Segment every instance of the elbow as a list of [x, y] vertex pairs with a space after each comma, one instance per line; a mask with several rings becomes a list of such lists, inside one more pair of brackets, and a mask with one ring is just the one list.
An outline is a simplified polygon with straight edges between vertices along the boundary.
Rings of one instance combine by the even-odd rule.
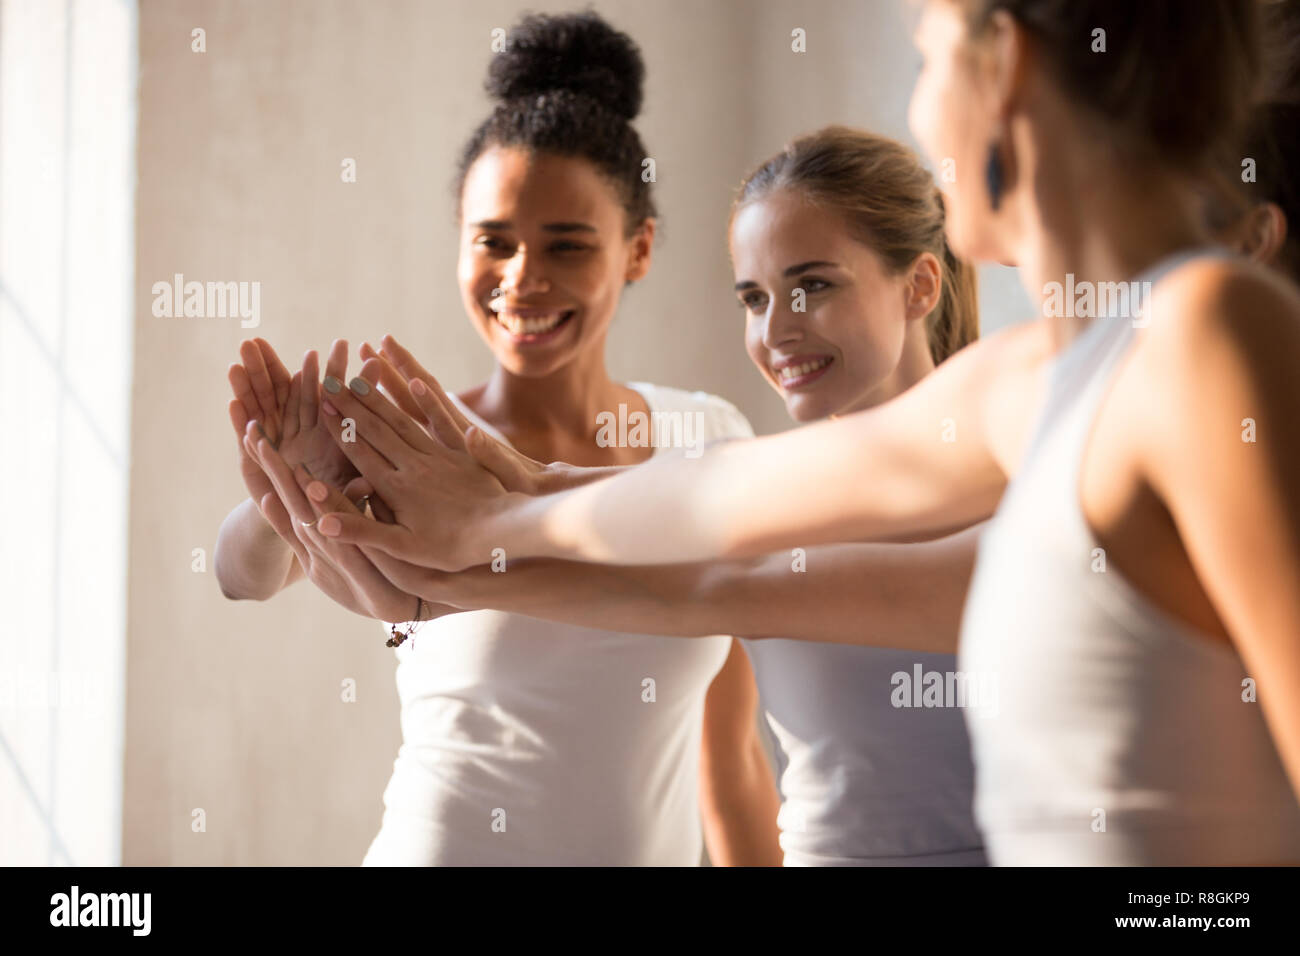
[[221, 593], [224, 598], [231, 601], [236, 601], [249, 599], [249, 595], [242, 593], [234, 586], [221, 578], [220, 574], [218, 574], [218, 585]]

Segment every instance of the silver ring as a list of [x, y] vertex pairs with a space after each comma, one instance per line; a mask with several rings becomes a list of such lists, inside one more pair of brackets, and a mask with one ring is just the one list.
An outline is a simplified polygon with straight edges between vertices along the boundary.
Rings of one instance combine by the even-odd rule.
[[300, 522], [301, 526], [305, 528], [311, 528], [315, 527], [318, 519], [311, 522]]

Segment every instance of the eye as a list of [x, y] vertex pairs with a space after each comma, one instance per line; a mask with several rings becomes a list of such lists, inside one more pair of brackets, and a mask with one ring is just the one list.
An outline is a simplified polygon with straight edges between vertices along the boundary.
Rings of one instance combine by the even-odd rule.
[[756, 291], [750, 291], [739, 297], [739, 303], [742, 308], [751, 312], [757, 312], [761, 311], [766, 302], [766, 297], [763, 293]]
[[808, 277], [801, 281], [800, 286], [806, 293], [811, 294], [831, 287], [831, 283], [821, 279]]
[[475, 238], [474, 245], [482, 247], [491, 251], [500, 251], [508, 248], [508, 244], [499, 237], [490, 235], [486, 235]]
[[550, 248], [552, 252], [566, 253], [586, 251], [591, 248], [587, 245], [571, 241], [561, 241], [553, 244]]

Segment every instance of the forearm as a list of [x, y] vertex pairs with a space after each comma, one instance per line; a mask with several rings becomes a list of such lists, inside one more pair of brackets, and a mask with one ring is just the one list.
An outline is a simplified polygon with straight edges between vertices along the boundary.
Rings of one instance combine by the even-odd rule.
[[[974, 561], [978, 526], [941, 540], [914, 544], [868, 544], [827, 546], [748, 559], [663, 566], [611, 566], [541, 559], [509, 562], [501, 573], [484, 566], [459, 573], [426, 572], [420, 591], [426, 600], [467, 609], [494, 609], [603, 630], [688, 637], [721, 634], [786, 638], [946, 652], [955, 650], [962, 608]], [[403, 587], [413, 586], [409, 579], [393, 581]]]
[[231, 599], [266, 600], [280, 591], [292, 578], [291, 573], [296, 560], [291, 549], [279, 537], [264, 518], [255, 502], [248, 498], [232, 510], [221, 525], [214, 554], [214, 565], [218, 582], [224, 595]]
[[511, 495], [475, 535], [475, 541], [492, 541], [514, 556], [546, 556], [615, 564], [662, 564], [756, 555], [780, 549], [838, 542], [924, 537], [981, 520], [992, 514], [1006, 479], [975, 438], [949, 444], [918, 442], [905, 426], [887, 419], [849, 417], [763, 438], [722, 444], [696, 459], [681, 458], [649, 462], [608, 480], [537, 499]]

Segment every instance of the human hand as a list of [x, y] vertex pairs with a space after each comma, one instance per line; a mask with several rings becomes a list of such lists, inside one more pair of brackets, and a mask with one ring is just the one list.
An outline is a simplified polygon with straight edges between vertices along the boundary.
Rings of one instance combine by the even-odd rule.
[[479, 522], [512, 497], [493, 474], [480, 466], [466, 450], [455, 446], [459, 430], [445, 407], [421, 379], [391, 383], [399, 403], [414, 403], [425, 417], [418, 423], [374, 387], [381, 379], [382, 362], [372, 357], [348, 386], [327, 376], [321, 405], [322, 417], [339, 446], [394, 513], [394, 524], [380, 524], [346, 512], [330, 513], [321, 518], [319, 532], [338, 541], [378, 549], [411, 562], [442, 570], [457, 570], [491, 560], [491, 546], [474, 538]]
[[579, 467], [560, 462], [547, 464], [531, 458], [472, 424], [447, 395], [435, 377], [429, 372], [392, 335], [385, 335], [378, 353], [366, 342], [361, 349], [362, 359], [379, 359], [379, 383], [400, 407], [419, 422], [425, 417], [419, 405], [410, 397], [409, 384], [417, 379], [428, 387], [432, 400], [442, 413], [427, 425], [446, 446], [466, 450], [480, 465], [492, 473], [506, 490], [532, 496], [552, 493], [608, 476], [612, 469]]
[[394, 586], [372, 563], [361, 548], [324, 539], [315, 529], [319, 515], [328, 512], [344, 512], [369, 522], [357, 505], [372, 489], [362, 477], [354, 480], [341, 492], [312, 477], [301, 464], [291, 468], [277, 450], [250, 425], [245, 436], [246, 452], [255, 461], [273, 488], [258, 502], [269, 523], [293, 551], [307, 578], [329, 597], [355, 613], [380, 620], [398, 622], [418, 619], [427, 620], [460, 610], [433, 602], [413, 600], [419, 596]]

